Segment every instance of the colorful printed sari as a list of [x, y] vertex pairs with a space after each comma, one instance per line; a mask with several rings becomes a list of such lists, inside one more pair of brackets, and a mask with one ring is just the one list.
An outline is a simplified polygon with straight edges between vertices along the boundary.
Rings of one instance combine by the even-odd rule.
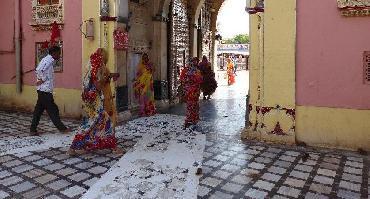
[[89, 69], [84, 79], [83, 86], [82, 100], [83, 102], [84, 117], [82, 122], [74, 139], [70, 148], [73, 150], [85, 150], [108, 149], [115, 149], [117, 146], [117, 140], [114, 133], [114, 127], [109, 115], [104, 109], [104, 96], [102, 91], [100, 91], [95, 82], [101, 82], [103, 89], [109, 82], [102, 79], [105, 79], [103, 75], [103, 65], [102, 56], [99, 50], [90, 56]]
[[153, 77], [152, 73], [153, 71], [152, 64], [148, 62], [150, 61], [143, 59], [145, 58], [143, 57], [148, 55], [143, 55], [142, 59], [138, 66], [138, 70], [136, 80], [135, 78], [134, 85], [133, 84], [135, 96], [138, 99], [140, 107], [140, 111], [139, 115], [142, 116], [150, 116], [156, 114], [156, 111], [154, 98]]
[[200, 86], [201, 84], [203, 79], [200, 71], [195, 64], [190, 64], [190, 66], [186, 67], [181, 71], [180, 80], [183, 87], [184, 99], [186, 103], [187, 108], [186, 109], [186, 115], [185, 126], [194, 125], [198, 123], [199, 119], [199, 106]]
[[[113, 103], [114, 98], [112, 94], [110, 82], [110, 78], [103, 86], [102, 91], [103, 91], [104, 101], [104, 109], [108, 114], [109, 115], [114, 127], [116, 126], [117, 122], [117, 112], [115, 107], [114, 106], [114, 101]], [[109, 75], [110, 73], [109, 69], [104, 65], [102, 67], [102, 71], [103, 77], [105, 77]]]

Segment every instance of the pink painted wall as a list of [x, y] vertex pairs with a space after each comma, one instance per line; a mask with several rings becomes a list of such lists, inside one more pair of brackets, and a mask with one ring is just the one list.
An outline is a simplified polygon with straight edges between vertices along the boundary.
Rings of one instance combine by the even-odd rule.
[[[58, 88], [81, 89], [81, 75], [82, 67], [81, 63], [82, 57], [82, 47], [81, 34], [79, 30], [79, 26], [82, 20], [82, 4], [80, 0], [73, 1], [67, 0], [63, 2], [65, 7], [64, 14], [64, 28], [61, 33], [63, 42], [63, 73], [55, 73], [55, 86]], [[35, 67], [35, 42], [41, 42], [50, 39], [50, 31], [34, 31], [29, 24], [31, 21], [31, 11], [32, 9], [30, 0], [27, 1], [21, 0], [23, 41], [22, 42], [22, 63], [23, 71], [27, 71]], [[0, 24], [2, 24], [0, 31], [0, 51], [8, 50], [13, 48], [14, 27], [14, 0], [9, 0], [2, 2], [0, 9]], [[15, 57], [14, 53], [0, 53], [0, 83], [10, 84], [14, 84], [16, 80], [11, 80], [11, 77], [15, 75]], [[34, 85], [35, 79], [34, 73], [29, 73], [23, 76], [23, 81], [25, 85]]]
[[[5, 1], [1, 3], [0, 12], [0, 22], [1, 26], [0, 31], [0, 83], [5, 83], [10, 82], [11, 76], [15, 75], [15, 63], [14, 44], [13, 40], [14, 36], [14, 0], [10, 1]], [[15, 80], [11, 82], [15, 82]]]
[[337, 2], [334, 0], [299, 0], [297, 4], [297, 56], [296, 81], [297, 91], [296, 96], [298, 105], [307, 106], [332, 107], [358, 109], [370, 109], [370, 85], [363, 84], [363, 51], [370, 51], [370, 17], [342, 17], [337, 7]]

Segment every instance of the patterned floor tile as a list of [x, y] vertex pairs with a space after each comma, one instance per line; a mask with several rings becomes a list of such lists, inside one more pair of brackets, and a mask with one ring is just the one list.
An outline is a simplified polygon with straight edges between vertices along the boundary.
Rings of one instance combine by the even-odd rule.
[[0, 190], [0, 199], [3, 199], [8, 197], [9, 195], [10, 197], [10, 194], [6, 192]]
[[245, 196], [252, 198], [259, 199], [265, 198], [268, 194], [267, 192], [258, 190], [259, 189], [249, 189], [245, 194]]
[[298, 198], [299, 194], [300, 194], [300, 190], [294, 188], [283, 186], [281, 187], [280, 187], [277, 193], [287, 196], [294, 197], [294, 198]]
[[202, 180], [201, 179], [201, 184], [207, 185], [213, 187], [215, 187], [221, 183], [223, 181], [214, 178], [208, 177], [206, 178]]
[[271, 191], [272, 189], [275, 185], [274, 183], [266, 182], [268, 181], [259, 180], [252, 186], [263, 190]]
[[15, 185], [11, 187], [9, 187], [13, 192], [20, 193], [31, 189], [35, 187], [36, 187], [36, 185], [27, 181], [26, 181], [24, 182], [23, 182], [19, 184]]
[[81, 187], [77, 185], [74, 186], [69, 188], [61, 192], [63, 194], [67, 196], [68, 197], [72, 198], [76, 196], [78, 196], [86, 192], [86, 189]]
[[238, 193], [243, 187], [243, 186], [237, 184], [231, 183], [226, 183], [225, 185], [220, 188], [228, 192], [234, 193]]
[[332, 190], [332, 187], [325, 185], [322, 184], [312, 183], [309, 189], [309, 190], [319, 193], [330, 194]]

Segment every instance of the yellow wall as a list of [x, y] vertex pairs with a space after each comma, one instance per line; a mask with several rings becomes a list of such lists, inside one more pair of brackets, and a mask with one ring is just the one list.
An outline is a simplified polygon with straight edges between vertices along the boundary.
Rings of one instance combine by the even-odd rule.
[[[33, 111], [37, 100], [37, 95], [35, 86], [23, 86], [23, 90], [21, 94], [17, 94], [15, 84], [0, 84], [0, 107], [8, 109], [11, 108], [12, 110], [16, 109], [31, 112]], [[81, 116], [81, 90], [74, 89], [70, 89], [54, 88], [54, 99], [59, 109], [61, 115], [64, 116], [78, 118]]]
[[277, 105], [287, 108], [295, 108], [295, 59], [296, 37], [296, 0], [268, 0], [265, 1], [264, 30], [264, 105], [273, 107]]
[[[100, 21], [100, 0], [90, 1], [92, 0], [82, 0], [82, 14], [83, 22], [92, 18], [94, 22], [94, 40], [89, 40], [83, 37], [82, 38], [82, 61], [83, 65], [82, 74], [82, 80], [87, 70], [87, 64], [89, 60], [91, 54], [95, 52], [99, 48], [104, 48], [107, 53], [108, 59], [107, 66], [110, 70], [110, 72], [120, 72], [121, 76], [117, 82], [111, 83], [112, 95], [116, 97], [115, 88], [116, 83], [123, 85], [126, 80], [125, 75], [123, 75], [124, 71], [118, 71], [116, 63], [116, 60], [121, 60], [122, 63], [124, 62], [122, 59], [126, 56], [121, 55], [120, 59], [118, 59], [114, 49], [113, 32], [116, 26], [116, 21]], [[115, 0], [109, 0], [110, 12], [110, 16], [116, 16], [115, 6], [116, 2]], [[104, 34], [104, 24], [106, 24], [107, 29], [105, 37]]]
[[366, 150], [370, 150], [370, 110], [357, 110], [349, 109], [331, 108], [317, 107], [297, 106], [296, 136], [297, 140], [302, 141], [309, 145], [323, 146], [328, 147], [357, 149], [361, 148]]
[[[108, 54], [108, 61], [107, 65], [112, 72], [116, 71], [115, 58], [113, 46], [113, 32], [115, 27], [115, 23], [117, 23], [113, 21], [103, 22], [100, 21], [100, 0], [93, 1], [89, 0], [83, 0], [82, 5], [82, 14], [83, 22], [93, 17], [94, 23], [94, 40], [88, 40], [82, 37], [83, 54], [82, 61], [83, 65], [84, 65], [82, 74], [84, 75], [86, 71], [86, 63], [88, 63], [90, 55], [95, 52], [97, 48], [102, 47], [100, 48], [105, 48]], [[116, 16], [115, 10], [115, 0], [109, 0], [110, 6], [110, 16]], [[104, 23], [106, 23], [108, 28], [107, 37], [108, 44], [109, 45], [105, 46], [104, 37]]]
[[[261, 140], [285, 143], [295, 143], [295, 138], [294, 127], [295, 123], [293, 118], [285, 113], [285, 111], [278, 108], [272, 110], [264, 115], [260, 112], [258, 115], [256, 112], [256, 106], [265, 107], [277, 107], [291, 109], [295, 109], [295, 55], [296, 33], [296, 0], [282, 0], [278, 1], [270, 0], [265, 0], [265, 12], [258, 17], [257, 15], [252, 15], [251, 20], [251, 53], [250, 57], [251, 61], [250, 82], [251, 87], [250, 92], [250, 99], [253, 109], [250, 115], [250, 120], [254, 126], [258, 122], [258, 127], [252, 126], [242, 136], [256, 138]], [[274, 130], [278, 122], [286, 135], [276, 135], [269, 133]]]
[[[295, 61], [296, 27], [296, 0], [281, 0], [279, 1], [269, 0], [265, 2], [264, 25], [264, 39], [263, 44], [264, 48], [263, 53], [263, 76], [261, 77], [263, 82], [263, 107], [275, 107], [278, 105], [283, 108], [295, 109]], [[290, 129], [295, 125], [293, 120], [283, 111], [277, 109], [265, 114], [262, 121], [266, 126], [262, 131], [262, 140], [275, 141], [287, 143], [295, 143], [294, 129]], [[284, 136], [271, 134], [265, 134], [274, 130], [278, 121], [282, 129], [287, 135]]]
[[[250, 103], [253, 109], [250, 114], [249, 120], [253, 124], [244, 132], [243, 137], [252, 138], [266, 141], [288, 143], [295, 143], [295, 141], [302, 141], [309, 145], [340, 148], [345, 148], [370, 150], [370, 110], [362, 110], [316, 107], [296, 106], [295, 95], [295, 82], [296, 22], [296, 0], [282, 0], [278, 1], [270, 0], [265, 0], [265, 12], [257, 15], [251, 15], [250, 36], [251, 40], [250, 63]], [[283, 131], [288, 134], [284, 136], [269, 134], [275, 127], [277, 122], [279, 122]], [[256, 112], [256, 106], [265, 107], [276, 107], [278, 104], [280, 108], [276, 108], [265, 114]], [[287, 114], [285, 110], [281, 108], [296, 109], [296, 119]], [[257, 122], [258, 124], [257, 128], [254, 127]], [[260, 126], [264, 123], [264, 127]]]
[[260, 33], [258, 29], [258, 26], [263, 26], [261, 25], [263, 24], [258, 21], [262, 18], [256, 15], [251, 15], [250, 18], [250, 41], [251, 39], [250, 52], [249, 64], [250, 74], [250, 103], [257, 103], [258, 99], [258, 95], [257, 91], [259, 83], [260, 55], [260, 49], [261, 51], [260, 43], [261, 45], [260, 37]]
[[261, 77], [261, 71], [263, 60], [263, 50], [262, 52], [263, 46], [262, 36], [263, 30], [263, 15], [262, 13], [258, 15], [250, 15], [250, 46], [249, 69], [249, 86], [250, 84], [249, 93], [249, 104], [253, 106], [253, 110], [249, 112], [249, 122], [251, 122], [251, 126], [247, 130], [242, 136], [250, 138], [256, 138], [260, 139], [261, 135], [258, 131], [254, 126], [259, 119], [259, 115], [256, 112], [255, 106], [260, 106], [261, 102], [260, 94], [258, 86], [261, 86], [260, 75]]

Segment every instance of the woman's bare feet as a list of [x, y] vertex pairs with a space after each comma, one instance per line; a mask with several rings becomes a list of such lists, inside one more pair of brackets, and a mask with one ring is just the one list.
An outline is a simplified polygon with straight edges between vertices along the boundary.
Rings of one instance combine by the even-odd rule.
[[69, 149], [66, 154], [70, 156], [74, 156], [77, 155], [76, 150], [73, 149]]
[[59, 130], [61, 133], [66, 134], [73, 132], [72, 131], [72, 129], [71, 128], [67, 128], [63, 130]]
[[85, 150], [81, 150], [69, 149], [67, 152], [67, 154], [71, 156], [80, 155], [86, 154], [88, 152]]
[[116, 147], [116, 148], [112, 150], [112, 153], [116, 155], [123, 155], [125, 153], [124, 150], [118, 147]]

